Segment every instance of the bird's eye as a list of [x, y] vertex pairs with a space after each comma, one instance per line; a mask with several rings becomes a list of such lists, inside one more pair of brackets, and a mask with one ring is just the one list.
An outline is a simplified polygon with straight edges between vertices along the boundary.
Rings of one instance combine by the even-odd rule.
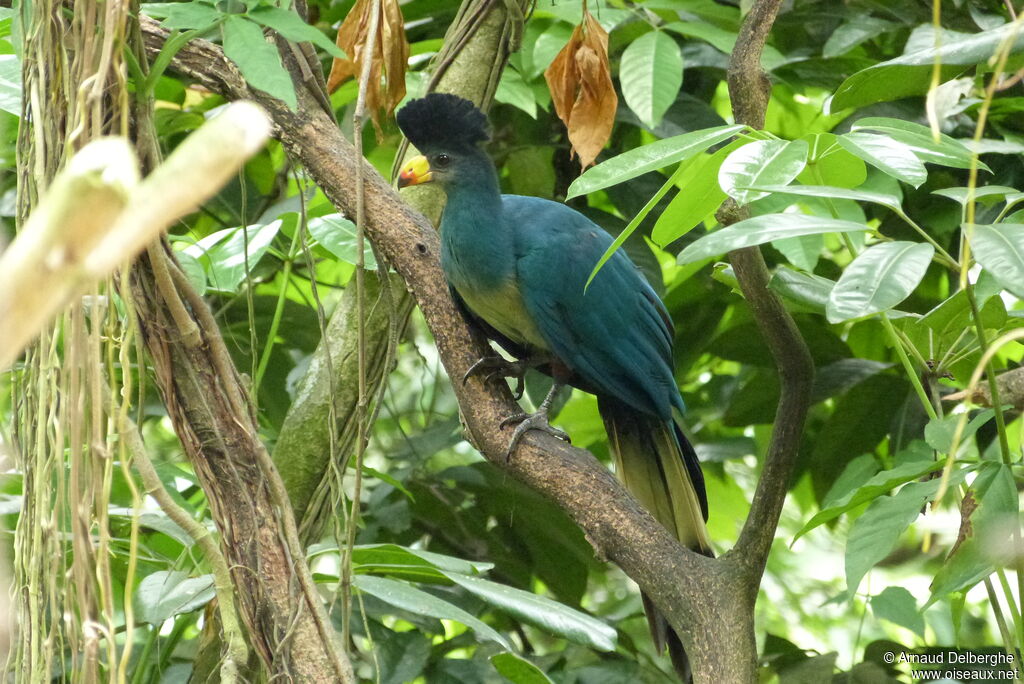
[[437, 155], [434, 160], [434, 165], [439, 168], [447, 167], [450, 163], [451, 159], [447, 154], [442, 153]]

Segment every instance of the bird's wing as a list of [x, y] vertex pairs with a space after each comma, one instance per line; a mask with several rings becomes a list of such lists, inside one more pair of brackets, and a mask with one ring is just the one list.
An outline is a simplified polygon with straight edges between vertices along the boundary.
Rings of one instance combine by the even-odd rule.
[[630, 260], [619, 250], [604, 266], [584, 292], [584, 288], [591, 271], [613, 239], [592, 221], [565, 205], [535, 198], [505, 197], [505, 220], [516, 235], [517, 283], [527, 311], [557, 357], [594, 387], [642, 412], [670, 420], [672, 407], [683, 409], [672, 371], [672, 327], [663, 304]]

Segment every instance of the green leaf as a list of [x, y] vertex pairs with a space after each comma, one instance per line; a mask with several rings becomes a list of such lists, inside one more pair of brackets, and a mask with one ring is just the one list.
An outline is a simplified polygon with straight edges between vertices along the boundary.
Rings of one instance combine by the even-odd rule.
[[684, 235], [718, 209], [727, 196], [718, 183], [718, 171], [726, 157], [737, 147], [743, 143], [735, 141], [711, 154], [703, 153], [695, 158], [677, 179], [677, 185], [680, 189], [659, 217], [651, 233], [651, 239], [657, 244], [662, 247]]
[[378, 479], [390, 485], [402, 493], [411, 500], [415, 502], [415, 498], [409, 490], [399, 480], [387, 473], [378, 470], [364, 464], [362, 468], [364, 475]]
[[747, 219], [704, 236], [685, 248], [679, 255], [678, 263], [686, 264], [721, 255], [732, 250], [761, 244], [789, 237], [827, 233], [839, 233], [869, 231], [868, 227], [864, 224], [848, 221], [794, 213], [768, 214]]
[[408, 548], [408, 551], [414, 555], [427, 561], [442, 571], [459, 573], [463, 575], [484, 573], [494, 568], [494, 563], [481, 561], [472, 561], [425, 550]]
[[[375, 684], [405, 684], [416, 681], [427, 668], [432, 654], [432, 641], [425, 629], [418, 629], [400, 632], [386, 629], [375, 622], [370, 622], [370, 628], [374, 641], [373, 659], [377, 667], [376, 678], [372, 680]], [[364, 605], [370, 602], [364, 597]], [[438, 631], [443, 633], [443, 626]], [[160, 684], [171, 684], [169, 681]]]
[[844, 393], [864, 381], [892, 367], [894, 364], [858, 358], [844, 358], [820, 367], [816, 369], [812, 394], [812, 402], [822, 401], [827, 398]]
[[887, 373], [878, 373], [863, 380], [835, 399], [833, 409], [819, 429], [807, 462], [814, 465], [808, 472], [815, 491], [823, 499], [825, 494], [839, 494], [832, 489], [848, 463], [862, 454], [874, 451], [878, 444], [889, 434], [891, 419], [906, 403], [909, 387], [908, 383], [898, 375]]
[[[355, 546], [352, 556], [354, 564], [358, 566], [375, 567], [402, 566], [430, 568], [437, 570], [435, 576], [442, 577], [440, 571], [448, 571], [463, 574], [476, 574], [486, 572], [495, 566], [491, 563], [470, 561], [433, 552], [405, 547], [394, 544], [367, 544]], [[313, 545], [309, 551], [309, 558], [326, 553], [338, 553], [340, 548], [335, 544], [326, 543]]]
[[[849, 502], [850, 496], [867, 483], [876, 474], [880, 471], [878, 460], [873, 453], [865, 453], [848, 461], [842, 471], [833, 483], [831, 487], [821, 500], [820, 505], [820, 511], [831, 508], [838, 502], [844, 501]], [[798, 535], [802, 535], [808, 527], [799, 530]]]
[[295, 90], [289, 74], [283, 67], [276, 47], [266, 41], [259, 25], [241, 15], [229, 15], [222, 25], [224, 52], [238, 67], [248, 83], [252, 86], [286, 103], [290, 109], [295, 110], [297, 105]]
[[1018, 297], [1024, 298], [1024, 224], [1003, 223], [994, 225], [979, 224], [964, 227], [977, 261], [995, 278], [998, 283]]
[[867, 177], [866, 165], [863, 160], [847, 151], [838, 144], [838, 136], [831, 133], [819, 133], [803, 137], [813, 147], [805, 169], [798, 177], [799, 181], [807, 185], [820, 184], [845, 188], [854, 188], [864, 183]]
[[934, 254], [934, 249], [931, 244], [898, 241], [874, 245], [860, 254], [844, 271], [830, 295], [825, 315], [832, 324], [889, 310], [908, 297], [922, 280]]
[[[928, 312], [905, 330], [910, 338], [919, 344], [919, 348], [933, 358], [941, 356], [949, 347], [962, 341], [964, 330], [973, 326], [973, 314], [969, 299], [965, 291], [958, 291]], [[998, 329], [1006, 322], [1006, 311], [1000, 298], [988, 298], [987, 302], [982, 299], [980, 292], [976, 292], [983, 327]]]
[[872, 610], [877, 618], [884, 619], [906, 628], [916, 633], [923, 639], [925, 635], [925, 624], [923, 616], [913, 595], [906, 588], [893, 586], [888, 587], [879, 594], [872, 597], [870, 601]]
[[[336, 213], [320, 217], [309, 219], [307, 226], [309, 232], [317, 241], [321, 245], [339, 259], [353, 265], [357, 263], [358, 249], [356, 235], [356, 227], [353, 222]], [[375, 270], [377, 266], [369, 241], [364, 241], [364, 267], [369, 270]]]
[[184, 274], [199, 295], [205, 295], [207, 288], [207, 281], [206, 270], [196, 257], [182, 250], [175, 250], [175, 256]]
[[964, 144], [973, 152], [979, 155], [991, 154], [1010, 155], [1017, 155], [1024, 154], [1024, 143], [1001, 139], [996, 139], [986, 138], [976, 142], [972, 140], [966, 140]]
[[650, 212], [676, 183], [684, 168], [682, 163], [678, 169], [667, 179], [659, 189], [646, 203], [626, 227], [622, 229], [597, 262], [589, 276], [584, 289], [588, 287], [599, 271], [607, 261], [625, 242]]
[[619, 76], [623, 96], [627, 104], [644, 124], [652, 128], [656, 127], [677, 96], [683, 80], [683, 59], [676, 41], [663, 31], [655, 30], [641, 36], [628, 44], [621, 57]]
[[13, 54], [0, 55], [0, 109], [19, 117], [22, 115], [21, 63], [17, 56]]
[[445, 572], [448, 578], [479, 598], [522, 621], [579, 644], [602, 651], [615, 651], [617, 631], [600, 620], [536, 594], [486, 580], [450, 572]]
[[855, 14], [834, 30], [825, 43], [822, 49], [822, 55], [827, 58], [839, 57], [864, 42], [875, 38], [882, 33], [900, 28], [899, 24], [864, 14]]
[[[720, 28], [713, 23], [707, 22], [680, 21], [666, 24], [664, 28], [689, 38], [694, 38], [705, 41], [726, 55], [731, 55], [738, 35], [734, 31], [730, 31]], [[787, 62], [787, 58], [771, 45], [765, 45], [761, 54], [761, 64], [765, 70], [770, 71]], [[646, 8], [650, 3], [645, 3]]]
[[618, 184], [649, 172], [666, 167], [696, 155], [744, 130], [744, 126], [732, 125], [704, 129], [662, 140], [630, 150], [598, 164], [586, 171], [570, 185], [566, 200]]
[[946, 82], [962, 73], [968, 66], [985, 63], [994, 55], [1002, 42], [1013, 37], [1010, 53], [1017, 53], [1024, 49], [1024, 34], [1013, 22], [963, 39], [943, 41], [939, 47], [931, 47], [913, 52], [867, 68], [853, 74], [839, 86], [828, 105], [828, 110], [834, 113], [846, 108], [861, 107], [878, 102], [895, 100], [913, 95], [925, 95], [931, 86], [933, 65], [939, 64], [939, 82]]
[[536, 98], [532, 89], [524, 80], [520, 73], [510, 66], [503, 70], [494, 98], [499, 102], [516, 107], [535, 119], [537, 106]]
[[752, 190], [801, 196], [818, 197], [830, 199], [844, 199], [867, 202], [881, 205], [897, 212], [901, 212], [901, 203], [899, 198], [895, 195], [888, 193], [874, 191], [828, 186], [802, 185], [766, 185], [759, 184], [751, 186]]
[[190, 612], [208, 603], [215, 595], [212, 575], [206, 575], [190, 578], [187, 573], [179, 571], [157, 571], [147, 576], [140, 582], [135, 599], [140, 618], [151, 625], [158, 626], [174, 615]]
[[957, 202], [965, 207], [971, 197], [976, 201], [986, 204], [996, 203], [1005, 199], [1010, 206], [1024, 199], [1024, 194], [1013, 187], [993, 185], [987, 186], [975, 187], [972, 195], [970, 187], [958, 187], [946, 188], [932, 191], [933, 194], [949, 198]]
[[827, 278], [801, 272], [781, 265], [774, 273], [768, 286], [790, 301], [806, 307], [812, 312], [824, 314], [829, 295], [835, 283]]
[[813, 655], [802, 659], [792, 664], [788, 664], [784, 667], [780, 667], [779, 676], [777, 680], [781, 684], [803, 684], [829, 682], [833, 681], [833, 674], [836, 669], [836, 663], [838, 655], [835, 651], [821, 655]]
[[747, 189], [759, 185], [788, 185], [805, 167], [809, 146], [805, 140], [786, 141], [774, 139], [755, 141], [741, 147], [728, 156], [722, 164], [718, 176], [719, 182], [723, 190], [742, 205], [767, 197], [768, 193]]
[[[961, 416], [957, 414], [952, 414], [931, 419], [925, 427], [924, 434], [925, 439], [932, 448], [941, 453], [948, 453], [952, 447], [955, 435]], [[959, 444], [962, 446], [970, 440], [980, 427], [990, 420], [994, 414], [994, 409], [988, 409], [980, 412], [969, 421], [960, 437]]]
[[172, 30], [199, 29], [205, 29], [211, 27], [226, 16], [213, 5], [205, 2], [191, 1], [193, 2], [171, 3], [162, 6], [163, 19], [160, 23], [165, 27]]
[[[966, 145], [946, 134], [941, 134], [937, 143], [930, 128], [913, 122], [883, 117], [866, 117], [855, 122], [852, 127], [853, 131], [867, 130], [883, 134], [909, 147], [921, 161], [955, 168], [970, 169], [973, 153]], [[978, 160], [977, 167], [991, 172], [988, 166]]]
[[140, 527], [159, 532], [173, 539], [186, 547], [194, 546], [194, 539], [182, 528], [162, 511], [146, 511], [138, 514], [136, 510], [131, 508], [114, 506], [108, 506], [108, 514], [114, 519], [121, 518], [126, 525], [130, 525], [132, 520], [136, 518]]
[[252, 9], [246, 15], [258, 23], [276, 31], [287, 40], [295, 42], [311, 42], [336, 58], [344, 59], [348, 56], [337, 45], [318, 29], [302, 20], [295, 12], [271, 6], [263, 6]]
[[[353, 553], [354, 571], [361, 575], [385, 576], [395, 579], [406, 580], [423, 584], [450, 585], [448, 578], [433, 564], [409, 552], [404, 548], [393, 545], [376, 545], [381, 548], [365, 548]], [[338, 553], [336, 545], [317, 545], [310, 549], [310, 557], [327, 553]], [[321, 575], [337, 579], [337, 573], [332, 574], [321, 571]]]
[[1009, 562], [1007, 543], [1011, 530], [1016, 526], [1019, 530], [1017, 486], [1010, 468], [1003, 463], [985, 462], [970, 487], [971, 496], [978, 507], [965, 511], [968, 519], [961, 523], [960, 534], [957, 543], [942, 567], [936, 574], [931, 585], [932, 594], [925, 607], [951, 593], [969, 589], [994, 571], [995, 567]]
[[[559, 19], [573, 26], [580, 24], [583, 18], [582, 12], [583, 8], [582, 4], [572, 3], [545, 3], [534, 7], [532, 16], [537, 18], [551, 16]], [[606, 0], [601, 0], [596, 3], [592, 3], [589, 10], [604, 30], [610, 33], [617, 25], [634, 15], [630, 10], [613, 8]]]
[[909, 446], [904, 457], [911, 459], [892, 468], [878, 472], [861, 484], [837, 496], [843, 476], [838, 479], [823, 503], [822, 509], [809, 520], [793, 538], [793, 542], [820, 525], [824, 524], [857, 507], [887, 494], [900, 485], [913, 481], [942, 468], [944, 462], [934, 460], [930, 451], [919, 441]]
[[780, 239], [772, 242], [772, 246], [781, 252], [791, 264], [805, 271], [813, 271], [816, 265], [821, 252], [824, 247], [824, 235], [810, 235]]
[[871, 133], [850, 133], [839, 136], [838, 142], [846, 150], [889, 175], [918, 188], [927, 178], [927, 172], [923, 163], [919, 160], [910, 147], [888, 136]]
[[414, 614], [459, 622], [475, 632], [478, 637], [496, 642], [507, 650], [512, 650], [511, 644], [498, 632], [461, 608], [455, 605], [401, 581], [367, 575], [356, 575], [353, 579], [353, 584], [361, 591], [371, 595], [391, 605]]
[[490, 660], [499, 674], [514, 684], [553, 684], [551, 680], [536, 666], [527, 660], [513, 653], [507, 652], [491, 656]]
[[[524, 75], [529, 80], [536, 78], [549, 66], [556, 56], [569, 40], [573, 31], [573, 27], [561, 22], [555, 22], [543, 30], [531, 43], [524, 43], [525, 51], [523, 55]], [[527, 32], [532, 32], [528, 23]]]
[[[207, 265], [209, 288], [225, 292], [234, 292], [247, 275], [246, 266], [252, 271], [268, 250], [283, 223], [280, 219], [265, 225], [254, 225], [246, 227], [244, 231], [240, 228], [231, 228], [216, 232], [182, 250], [186, 253]], [[246, 246], [248, 246], [248, 259], [246, 255]]]
[[845, 560], [847, 591], [850, 595], [856, 592], [863, 577], [874, 565], [888, 556], [907, 527], [916, 520], [925, 503], [936, 493], [942, 480], [937, 479], [926, 482], [912, 482], [904, 486], [894, 496], [883, 496], [874, 500], [867, 509], [854, 523], [850, 530], [847, 541]]

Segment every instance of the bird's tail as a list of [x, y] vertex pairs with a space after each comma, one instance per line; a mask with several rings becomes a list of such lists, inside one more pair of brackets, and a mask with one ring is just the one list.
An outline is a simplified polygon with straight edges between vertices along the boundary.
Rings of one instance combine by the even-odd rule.
[[[671, 533], [685, 546], [708, 556], [713, 555], [706, 529], [707, 503], [703, 477], [695, 451], [680, 428], [678, 418], [669, 423], [637, 411], [619, 401], [606, 397], [599, 397], [599, 409], [605, 425], [617, 475], [631, 494]], [[690, 680], [689, 663], [680, 639], [647, 596], [643, 595], [643, 601], [655, 647], [661, 653], [667, 645], [675, 669], [684, 682]]]

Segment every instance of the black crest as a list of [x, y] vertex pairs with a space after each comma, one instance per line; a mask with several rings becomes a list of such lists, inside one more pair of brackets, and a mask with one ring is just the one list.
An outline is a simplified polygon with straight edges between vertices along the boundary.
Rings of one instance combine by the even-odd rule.
[[489, 139], [487, 117], [469, 100], [450, 94], [432, 93], [422, 98], [412, 100], [396, 114], [397, 122], [403, 133], [417, 149], [433, 148], [472, 147], [477, 143]]

